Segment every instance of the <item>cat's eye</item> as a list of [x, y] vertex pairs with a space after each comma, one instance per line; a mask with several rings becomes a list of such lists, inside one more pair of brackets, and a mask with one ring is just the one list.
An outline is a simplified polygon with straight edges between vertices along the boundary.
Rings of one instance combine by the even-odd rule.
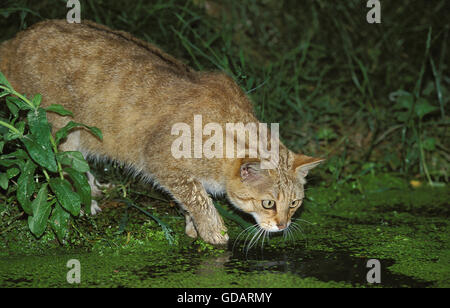
[[293, 208], [297, 207], [301, 202], [303, 200], [299, 199], [296, 199], [298, 200], [295, 200], [290, 203], [290, 207]]
[[266, 209], [270, 209], [274, 208], [275, 204], [276, 204], [275, 201], [271, 200], [262, 200], [262, 206]]

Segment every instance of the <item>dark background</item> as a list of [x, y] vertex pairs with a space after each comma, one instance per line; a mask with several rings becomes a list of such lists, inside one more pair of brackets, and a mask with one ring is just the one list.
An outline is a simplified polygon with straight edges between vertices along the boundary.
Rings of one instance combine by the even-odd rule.
[[[138, 37], [151, 42], [199, 70], [225, 70], [251, 95], [257, 115], [262, 122], [280, 122], [282, 139], [293, 150], [328, 158], [328, 162], [321, 172], [321, 180], [345, 182], [370, 172], [395, 172], [409, 178], [436, 184], [448, 181], [449, 140], [448, 93], [450, 83], [448, 61], [449, 4], [445, 1], [381, 1], [381, 24], [370, 24], [365, 20], [369, 9], [365, 0], [336, 1], [289, 0], [237, 1], [185, 1], [161, 0], [157, 1], [81, 0], [81, 18], [93, 20], [116, 29], [128, 31]], [[10, 38], [19, 31], [43, 19], [64, 18], [69, 10], [63, 0], [23, 1], [2, 1], [0, 7], [0, 41]]]

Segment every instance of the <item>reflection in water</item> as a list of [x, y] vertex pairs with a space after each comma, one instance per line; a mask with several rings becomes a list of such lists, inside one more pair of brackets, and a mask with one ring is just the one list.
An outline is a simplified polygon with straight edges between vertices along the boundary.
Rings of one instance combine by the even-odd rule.
[[202, 276], [209, 276], [219, 272], [225, 268], [225, 264], [230, 261], [230, 260], [232, 253], [228, 251], [227, 251], [222, 254], [221, 255], [209, 258], [201, 262], [197, 269], [196, 274]]
[[[329, 252], [310, 250], [298, 247], [294, 248], [290, 247], [277, 249], [267, 247], [263, 250], [255, 249], [248, 255], [244, 249], [232, 251], [231, 246], [229, 251], [226, 251], [221, 255], [204, 259], [197, 263], [195, 274], [201, 276], [210, 276], [219, 274], [224, 275], [239, 272], [243, 274], [259, 272], [286, 273], [298, 275], [303, 278], [312, 277], [325, 282], [332, 281], [349, 283], [355, 286], [370, 286], [366, 280], [366, 275], [369, 270], [366, 265], [369, 258], [351, 256], [350, 252], [341, 251], [337, 252]], [[424, 287], [431, 286], [432, 282], [421, 281], [405, 275], [397, 274], [390, 272], [388, 268], [394, 264], [393, 260], [387, 259], [380, 259], [382, 268], [381, 287]]]
[[[330, 281], [345, 282], [355, 285], [360, 285], [367, 286], [366, 275], [369, 270], [366, 266], [368, 261], [371, 258], [351, 256], [351, 252], [347, 251], [329, 252], [310, 250], [301, 247], [293, 248], [292, 247], [275, 249], [277, 248], [268, 248], [260, 249], [255, 249], [250, 255], [244, 250], [233, 249], [228, 261], [221, 265], [230, 271], [237, 269], [244, 272], [259, 272], [263, 271], [287, 273], [298, 275], [303, 278], [308, 277], [312, 277], [326, 282]], [[405, 275], [397, 274], [390, 272], [388, 268], [394, 264], [394, 261], [390, 259], [381, 259], [382, 273], [382, 287], [426, 287], [431, 285], [432, 283], [415, 279]]]

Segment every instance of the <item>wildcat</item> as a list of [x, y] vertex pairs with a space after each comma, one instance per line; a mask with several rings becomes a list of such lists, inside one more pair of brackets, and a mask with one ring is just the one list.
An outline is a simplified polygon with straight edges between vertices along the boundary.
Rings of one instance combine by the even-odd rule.
[[[83, 129], [73, 130], [61, 146], [62, 151], [81, 151], [85, 156], [104, 157], [124, 163], [147, 180], [152, 182], [170, 194], [185, 211], [186, 225], [186, 234], [194, 238], [199, 236], [211, 244], [225, 244], [228, 240], [227, 230], [208, 193], [215, 195], [225, 194], [233, 205], [254, 217], [260, 227], [273, 233], [289, 227], [292, 216], [301, 205], [304, 194], [305, 177], [309, 171], [323, 160], [294, 153], [279, 143], [279, 162], [271, 169], [261, 169], [261, 158], [175, 158], [171, 153], [172, 142], [171, 127], [176, 123], [186, 123], [192, 125], [194, 115], [201, 115], [204, 122], [218, 123], [224, 126], [228, 123], [259, 123], [252, 111], [252, 104], [240, 87], [226, 74], [218, 72], [197, 72], [154, 46], [138, 39], [125, 32], [112, 30], [102, 25], [87, 21], [80, 24], [69, 24], [64, 20], [50, 20], [41, 22], [20, 33], [14, 38], [0, 45], [0, 69], [17, 91], [29, 95], [39, 93], [43, 96], [43, 106], [58, 103], [74, 113], [74, 118], [60, 116], [52, 113], [48, 116], [54, 130], [62, 127], [72, 120], [100, 128], [104, 134], [102, 142]], [[99, 193], [93, 174], [88, 175], [93, 194]], [[99, 211], [98, 205], [93, 201], [92, 212]]]

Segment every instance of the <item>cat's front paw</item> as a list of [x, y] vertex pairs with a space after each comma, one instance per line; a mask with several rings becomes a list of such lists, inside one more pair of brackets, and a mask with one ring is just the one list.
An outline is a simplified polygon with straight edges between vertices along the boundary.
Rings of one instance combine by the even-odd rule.
[[200, 236], [204, 241], [210, 244], [217, 245], [226, 245], [228, 242], [229, 238], [226, 227], [222, 224], [216, 225], [203, 225], [197, 226], [197, 229]]
[[210, 233], [203, 235], [201, 235], [202, 239], [206, 242], [213, 245], [217, 245], [221, 246], [223, 245], [227, 245], [229, 238], [228, 234], [225, 232], [213, 232], [215, 233]]

